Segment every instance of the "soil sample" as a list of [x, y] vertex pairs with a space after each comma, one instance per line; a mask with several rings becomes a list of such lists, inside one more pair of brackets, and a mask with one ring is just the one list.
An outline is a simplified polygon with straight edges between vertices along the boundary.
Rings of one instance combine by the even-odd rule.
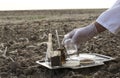
[[51, 58], [51, 66], [61, 66], [62, 65], [61, 60], [61, 52], [59, 51], [54, 51], [54, 53]]
[[51, 66], [61, 66], [61, 57], [59, 56], [53, 56], [55, 57], [51, 57]]
[[66, 61], [66, 58], [65, 49], [63, 48], [58, 48], [58, 49], [61, 53], [61, 62], [63, 65]]
[[95, 64], [95, 61], [91, 59], [82, 59], [84, 60], [80, 60], [80, 64], [82, 65]]

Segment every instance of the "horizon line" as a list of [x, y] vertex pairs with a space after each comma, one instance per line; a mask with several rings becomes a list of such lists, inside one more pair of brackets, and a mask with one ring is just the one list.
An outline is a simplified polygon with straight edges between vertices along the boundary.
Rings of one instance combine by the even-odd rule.
[[40, 11], [44, 10], [48, 11], [46, 10], [82, 10], [89, 9], [87, 10], [92, 9], [109, 9], [107, 8], [67, 8], [61, 9], [63, 8], [59, 9], [16, 9], [12, 10], [14, 9], [9, 10], [11, 9], [7, 10], [0, 10], [1, 11], [30, 11], [35, 10], [33, 11], [37, 10], [36, 11], [38, 10], [42, 10]]

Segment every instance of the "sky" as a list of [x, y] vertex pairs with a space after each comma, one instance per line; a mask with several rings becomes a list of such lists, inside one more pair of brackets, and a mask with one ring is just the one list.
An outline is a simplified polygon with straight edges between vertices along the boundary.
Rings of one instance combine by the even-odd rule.
[[37, 10], [52, 9], [82, 9], [97, 8], [108, 8], [112, 6], [115, 2], [117, 0], [0, 0], [0, 10]]

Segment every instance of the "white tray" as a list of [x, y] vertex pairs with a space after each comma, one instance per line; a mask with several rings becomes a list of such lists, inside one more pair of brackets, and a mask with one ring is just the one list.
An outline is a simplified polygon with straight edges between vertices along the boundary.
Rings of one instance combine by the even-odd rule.
[[114, 60], [114, 58], [107, 56], [99, 54], [93, 53], [82, 53], [78, 56], [80, 56], [79, 60], [78, 58], [76, 59], [75, 58], [71, 59], [67, 59], [67, 61], [74, 60], [72, 61], [76, 60], [75, 61], [80, 61], [81, 58], [85, 58], [86, 57], [90, 59], [92, 59], [96, 62], [94, 63], [83, 65], [81, 65], [81, 64], [77, 66], [65, 66], [67, 65], [63, 66], [65, 65], [59, 66], [53, 66], [53, 67], [48, 64], [50, 63], [46, 63], [43, 61], [39, 61], [41, 60], [36, 61], [36, 63], [50, 69], [54, 69], [67, 68], [75, 69], [84, 68], [97, 66], [105, 64], [103, 63], [109, 61]]

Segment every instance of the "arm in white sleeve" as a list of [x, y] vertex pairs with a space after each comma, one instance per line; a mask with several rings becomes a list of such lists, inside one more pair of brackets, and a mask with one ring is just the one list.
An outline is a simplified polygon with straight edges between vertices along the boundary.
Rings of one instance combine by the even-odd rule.
[[97, 22], [107, 29], [108, 30], [114, 34], [117, 34], [120, 30], [120, 0], [119, 0], [114, 4], [116, 5], [112, 5], [114, 6], [104, 12], [97, 18], [96, 22]]

